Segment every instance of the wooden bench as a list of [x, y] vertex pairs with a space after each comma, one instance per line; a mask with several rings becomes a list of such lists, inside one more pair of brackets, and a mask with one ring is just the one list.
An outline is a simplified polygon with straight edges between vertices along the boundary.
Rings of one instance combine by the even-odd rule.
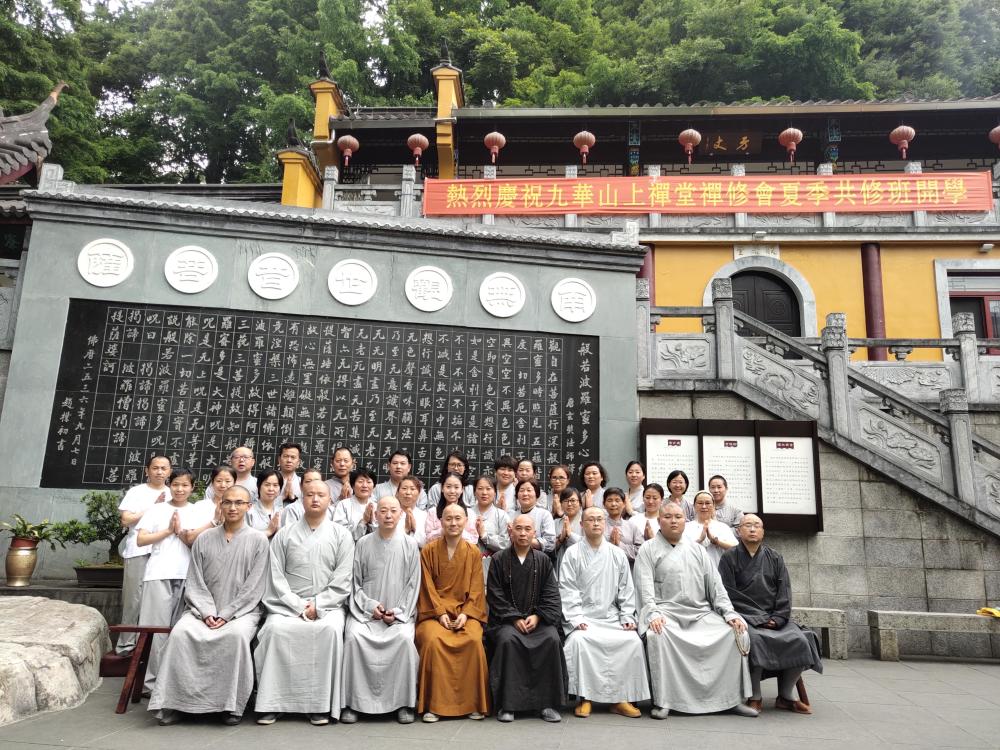
[[882, 660], [899, 661], [898, 630], [911, 630], [937, 632], [1000, 634], [1000, 618], [975, 614], [869, 610], [867, 614], [871, 643], [872, 656]]
[[805, 607], [792, 607], [792, 619], [803, 628], [816, 629], [820, 631], [822, 655], [827, 658], [841, 660], [848, 659], [848, 642], [846, 614], [843, 610], [823, 608]]
[[132, 704], [140, 702], [151, 647], [154, 634], [166, 634], [172, 631], [170, 627], [141, 626], [127, 625], [114, 625], [109, 627], [109, 631], [113, 633], [138, 633], [136, 645], [131, 655], [127, 672], [116, 708], [114, 713], [121, 714], [126, 712], [130, 695]]

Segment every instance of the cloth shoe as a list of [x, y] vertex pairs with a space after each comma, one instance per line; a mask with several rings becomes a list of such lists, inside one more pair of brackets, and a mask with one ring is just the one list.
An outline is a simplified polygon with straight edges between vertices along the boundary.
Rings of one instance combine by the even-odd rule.
[[180, 712], [172, 709], [161, 709], [158, 720], [158, 725], [163, 726], [170, 726], [178, 724], [182, 718]]
[[358, 713], [349, 708], [344, 708], [341, 713], [340, 719], [339, 720], [341, 724], [352, 724], [358, 722]]
[[759, 712], [762, 711], [762, 699], [751, 698], [746, 701], [746, 705], [755, 710]]
[[501, 722], [508, 723], [514, 721], [514, 715], [512, 712], [500, 709], [497, 713], [497, 720]]
[[811, 707], [807, 704], [798, 700], [790, 701], [780, 696], [778, 696], [775, 701], [775, 708], [777, 709], [786, 710], [801, 714], [807, 715], [812, 714]]
[[574, 714], [578, 717], [582, 718], [586, 718], [590, 716], [592, 710], [592, 706], [591, 702], [585, 699], [580, 699], [574, 710]]
[[730, 713], [740, 716], [750, 718], [756, 717], [760, 714], [758, 711], [747, 705], [743, 704], [737, 704], [730, 709]]
[[435, 714], [428, 711], [423, 714], [422, 719], [423, 723], [433, 723], [439, 721], [439, 717]]
[[664, 720], [668, 718], [670, 712], [669, 708], [654, 706], [650, 713], [651, 718], [659, 720]]
[[639, 709], [629, 702], [624, 701], [614, 705], [610, 708], [610, 712], [619, 715], [629, 718], [636, 718], [641, 717], [641, 712]]
[[330, 720], [330, 716], [327, 714], [317, 713], [315, 714], [309, 714], [309, 723], [315, 726], [323, 726], [329, 724]]
[[480, 712], [476, 711], [469, 714], [467, 718], [471, 720], [478, 721], [482, 720], [486, 717]]
[[242, 714], [231, 712], [227, 713], [223, 719], [223, 723], [228, 726], [234, 726], [239, 725], [242, 721]]
[[263, 713], [258, 715], [256, 722], [259, 725], [270, 725], [275, 723], [278, 717], [278, 713]]
[[554, 708], [548, 707], [542, 709], [540, 716], [544, 721], [554, 723], [561, 722], [561, 715]]
[[397, 712], [397, 721], [401, 724], [412, 724], [415, 720], [415, 712], [410, 707], [400, 707]]

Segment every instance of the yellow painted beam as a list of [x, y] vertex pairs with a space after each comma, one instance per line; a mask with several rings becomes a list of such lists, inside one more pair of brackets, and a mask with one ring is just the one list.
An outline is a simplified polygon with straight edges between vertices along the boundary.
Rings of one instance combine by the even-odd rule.
[[316, 208], [322, 206], [322, 182], [306, 150], [298, 148], [290, 148], [278, 151], [277, 156], [283, 167], [282, 192], [281, 201], [282, 205]]
[[453, 179], [455, 175], [454, 118], [452, 110], [464, 107], [464, 94], [461, 70], [448, 64], [441, 64], [432, 69], [431, 73], [434, 80], [437, 103], [436, 118], [436, 147], [438, 158], [438, 176], [443, 179]]

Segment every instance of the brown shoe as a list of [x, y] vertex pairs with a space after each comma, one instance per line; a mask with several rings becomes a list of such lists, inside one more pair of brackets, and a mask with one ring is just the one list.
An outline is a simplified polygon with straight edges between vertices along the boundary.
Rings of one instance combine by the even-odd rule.
[[746, 701], [746, 705], [755, 710], [759, 712], [763, 711], [762, 704], [762, 699], [755, 699], [751, 698]]
[[574, 713], [577, 717], [586, 718], [590, 716], [592, 708], [591, 702], [585, 699], [580, 699], [574, 711]]
[[629, 702], [621, 702], [611, 706], [610, 711], [611, 713], [620, 715], [629, 718], [637, 718], [641, 717], [641, 711]]
[[777, 709], [786, 710], [801, 714], [812, 714], [811, 708], [809, 705], [798, 700], [790, 701], [780, 696], [778, 696], [775, 701], [775, 708]]

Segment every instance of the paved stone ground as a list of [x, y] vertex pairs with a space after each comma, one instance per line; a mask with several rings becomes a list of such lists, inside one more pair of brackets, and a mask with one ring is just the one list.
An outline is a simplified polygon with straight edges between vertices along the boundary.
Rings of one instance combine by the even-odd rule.
[[[828, 661], [824, 675], [806, 675], [814, 716], [800, 716], [771, 709], [755, 720], [726, 715], [692, 716], [676, 715], [661, 723], [645, 717], [631, 720], [607, 714], [598, 706], [591, 717], [582, 721], [566, 711], [562, 724], [549, 725], [536, 718], [520, 718], [509, 726], [494, 721], [442, 720], [439, 724], [402, 726], [386, 718], [368, 719], [351, 726], [312, 727], [301, 717], [286, 717], [270, 727], [257, 726], [249, 717], [237, 728], [226, 727], [212, 719], [202, 719], [167, 728], [158, 727], [143, 703], [120, 716], [113, 713], [122, 680], [109, 679], [79, 708], [32, 718], [0, 729], [0, 750], [40, 750], [73, 747], [109, 750], [176, 750], [182, 748], [247, 750], [256, 747], [296, 747], [345, 743], [368, 750], [397, 750], [401, 743], [415, 750], [496, 750], [530, 746], [553, 750], [575, 750], [579, 748], [628, 748], [632, 750], [661, 750], [665, 747], [747, 747], [757, 735], [766, 746], [782, 748], [952, 748], [1000, 748], [1000, 664], [911, 660], [891, 664], [860, 657], [843, 662]], [[773, 704], [775, 681], [765, 682], [765, 706]]]

